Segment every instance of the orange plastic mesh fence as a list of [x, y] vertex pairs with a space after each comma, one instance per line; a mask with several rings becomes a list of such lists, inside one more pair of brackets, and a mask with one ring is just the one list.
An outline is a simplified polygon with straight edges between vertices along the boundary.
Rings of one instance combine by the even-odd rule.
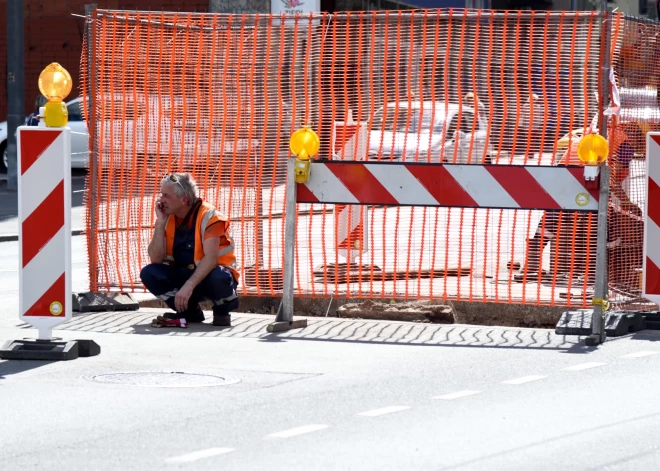
[[620, 16], [613, 29], [613, 64], [620, 97], [620, 112], [610, 123], [609, 134], [611, 151], [611, 192], [608, 219], [608, 243], [610, 300], [623, 309], [649, 309], [658, 307], [641, 298], [641, 279], [643, 246], [644, 206], [646, 195], [646, 132], [660, 130], [660, 97], [657, 92], [660, 81], [660, 24], [649, 21]]
[[[301, 124], [310, 125], [321, 136], [320, 158], [424, 161], [481, 164], [548, 165], [576, 163], [574, 148], [582, 132], [599, 114], [603, 83], [599, 63], [610, 51], [601, 13], [468, 10], [357, 12], [294, 18], [253, 15], [172, 14], [98, 10], [91, 21], [92, 41], [86, 45], [91, 74], [83, 67], [83, 95], [88, 97], [92, 167], [88, 184], [87, 215], [92, 289], [142, 290], [138, 272], [148, 262], [147, 249], [154, 222], [154, 206], [162, 176], [171, 171], [190, 171], [197, 178], [202, 196], [230, 216], [243, 294], [274, 295], [282, 290], [285, 178], [289, 136]], [[596, 215], [585, 213], [447, 208], [361, 207], [298, 204], [298, 225], [295, 287], [298, 295], [417, 298], [583, 306], [591, 303], [596, 251]], [[619, 45], [630, 23], [617, 16], [609, 35]], [[636, 238], [635, 228], [626, 226], [624, 233]], [[632, 260], [617, 258], [619, 270]]]

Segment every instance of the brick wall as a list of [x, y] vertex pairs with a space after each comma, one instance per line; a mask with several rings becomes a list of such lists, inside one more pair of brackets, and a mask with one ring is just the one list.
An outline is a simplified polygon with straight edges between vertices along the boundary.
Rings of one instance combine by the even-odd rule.
[[[140, 10], [151, 11], [185, 11], [208, 12], [209, 0], [133, 0], [60, 0], [24, 0], [25, 90], [25, 114], [32, 112], [35, 99], [39, 92], [37, 83], [39, 75], [45, 66], [52, 62], [58, 62], [70, 72], [74, 81], [73, 89], [69, 98], [77, 97], [79, 88], [79, 68], [85, 19], [72, 16], [72, 14], [84, 15], [85, 4], [96, 3], [100, 9]], [[0, 0], [0, 72], [0, 121], [6, 120], [7, 112], [6, 63], [7, 57], [7, 40], [6, 21], [7, 1], [13, 0]]]

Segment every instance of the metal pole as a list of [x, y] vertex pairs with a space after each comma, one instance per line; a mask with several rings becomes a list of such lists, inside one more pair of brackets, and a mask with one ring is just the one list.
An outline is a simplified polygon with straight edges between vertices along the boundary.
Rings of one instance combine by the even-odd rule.
[[276, 318], [276, 322], [292, 322], [294, 309], [294, 280], [295, 258], [296, 220], [296, 184], [294, 179], [295, 159], [288, 158], [287, 163], [286, 198], [286, 205], [284, 263], [284, 273], [282, 307]]
[[608, 220], [609, 187], [610, 179], [610, 169], [607, 165], [603, 165], [600, 170], [600, 182], [599, 201], [597, 221], [597, 243], [596, 266], [594, 293], [594, 307], [592, 317], [592, 336], [588, 338], [587, 343], [590, 345], [596, 345], [604, 342], [606, 337], [604, 325], [604, 311], [606, 306], [603, 305], [607, 299], [608, 289], [607, 275], [608, 270], [607, 243]]
[[303, 328], [307, 327], [307, 320], [303, 319], [293, 320], [294, 306], [294, 286], [295, 264], [296, 220], [296, 199], [297, 186], [294, 176], [294, 172], [297, 159], [289, 157], [287, 161], [285, 232], [284, 265], [283, 293], [281, 307], [278, 311], [275, 322], [267, 326], [267, 331], [273, 333], [287, 331], [292, 329]]
[[[95, 109], [95, 68], [93, 64], [95, 57], [95, 42], [93, 33], [94, 23], [90, 20], [94, 12], [97, 8], [97, 4], [87, 4], [85, 7], [85, 20], [87, 23], [86, 35], [87, 47], [87, 86], [89, 109], [85, 110], [87, 118], [88, 130], [91, 130], [93, 137], [89, 155], [89, 178], [91, 195], [88, 209], [90, 217], [89, 244], [89, 250], [90, 258], [89, 262], [90, 288], [93, 292], [97, 290], [98, 276], [96, 234], [98, 193], [97, 168], [97, 154], [94, 148], [97, 135], [97, 123], [93, 116]], [[93, 128], [89, 126], [93, 124]]]
[[273, 333], [287, 331], [293, 329], [307, 327], [307, 319], [293, 320], [294, 304], [295, 249], [296, 233], [296, 193], [297, 189], [294, 174], [296, 159], [292, 158], [287, 158], [286, 202], [285, 229], [284, 266], [283, 293], [281, 307], [278, 311], [275, 322], [267, 326], [267, 331]]
[[7, 188], [11, 190], [17, 190], [17, 150], [16, 131], [17, 127], [23, 124], [25, 119], [24, 58], [24, 0], [12, 0], [7, 3], [7, 99], [8, 107], [7, 152], [8, 157]]
[[[600, 167], [600, 181], [599, 202], [597, 224], [597, 246], [595, 282], [593, 301], [594, 307], [592, 317], [592, 335], [586, 339], [587, 345], [597, 345], [604, 342], [606, 337], [604, 321], [604, 313], [607, 309], [608, 283], [608, 267], [607, 246], [610, 169], [606, 164]], [[607, 140], [607, 121], [604, 115], [609, 103], [610, 38], [610, 24], [606, 0], [601, 0], [601, 15], [603, 19], [601, 24], [602, 52], [602, 61], [600, 79], [599, 116], [599, 129]]]

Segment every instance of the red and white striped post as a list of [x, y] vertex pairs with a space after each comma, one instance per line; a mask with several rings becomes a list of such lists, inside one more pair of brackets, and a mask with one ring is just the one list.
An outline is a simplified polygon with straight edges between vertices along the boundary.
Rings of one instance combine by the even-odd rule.
[[70, 360], [82, 356], [92, 356], [100, 353], [100, 347], [92, 340], [65, 341], [52, 339], [52, 329], [72, 318], [71, 260], [71, 131], [66, 126], [68, 119], [67, 106], [63, 101], [71, 91], [72, 81], [70, 74], [59, 63], [51, 63], [41, 73], [39, 79], [39, 91], [48, 100], [40, 110], [39, 127], [22, 126], [17, 129], [18, 171], [19, 267], [19, 319], [38, 328], [38, 338], [34, 340], [27, 339], [7, 342], [0, 349], [0, 358], [24, 360]]
[[[351, 271], [347, 266], [362, 254], [368, 251], [368, 229], [367, 208], [353, 205], [335, 205], [335, 211], [336, 249], [338, 254], [346, 259], [347, 271]], [[349, 108], [346, 122], [335, 122], [333, 126], [332, 140], [333, 158], [339, 160], [354, 160], [363, 161], [367, 159], [367, 123], [354, 122], [351, 111]]]
[[643, 268], [642, 291], [643, 297], [660, 306], [660, 176], [660, 132], [649, 132], [647, 136], [647, 155], [646, 159], [647, 173], [647, 188], [645, 208], [645, 217], [643, 251]]
[[39, 340], [51, 340], [53, 328], [71, 318], [72, 313], [71, 274], [71, 138], [69, 128], [53, 128], [29, 126], [20, 126], [18, 130], [18, 206], [19, 230], [19, 318], [37, 328]]

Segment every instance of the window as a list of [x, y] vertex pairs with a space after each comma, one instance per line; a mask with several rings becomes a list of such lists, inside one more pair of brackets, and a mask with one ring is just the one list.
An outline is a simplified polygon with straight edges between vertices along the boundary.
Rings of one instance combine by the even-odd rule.
[[[409, 108], [404, 106], [397, 107], [389, 106], [385, 109], [381, 109], [376, 112], [374, 116], [374, 123], [371, 130], [377, 130], [393, 132], [422, 133], [428, 133], [433, 126], [431, 124], [432, 110], [430, 109]], [[441, 118], [436, 110], [435, 122], [435, 126], [442, 128]]]
[[473, 132], [474, 116], [472, 113], [463, 111], [461, 118], [461, 125], [460, 130], [465, 133], [471, 133]]
[[441, 135], [445, 129], [445, 122], [441, 120], [436, 120], [433, 130], [433, 134], [437, 136]]
[[454, 133], [458, 130], [464, 133], [468, 133], [468, 134], [473, 132], [473, 121], [474, 117], [473, 113], [463, 111], [460, 116], [460, 126], [459, 123], [459, 117], [458, 113], [453, 116], [448, 128], [447, 132], [446, 139], [453, 139]]
[[447, 133], [445, 139], [449, 140], [453, 139], [454, 134], [457, 130], [457, 124], [458, 120], [457, 116], [452, 116], [451, 120], [447, 129]]
[[77, 101], [68, 105], [67, 104], [68, 116], [68, 121], [72, 122], [77, 121], [83, 121], [82, 115], [80, 107], [81, 101]]

